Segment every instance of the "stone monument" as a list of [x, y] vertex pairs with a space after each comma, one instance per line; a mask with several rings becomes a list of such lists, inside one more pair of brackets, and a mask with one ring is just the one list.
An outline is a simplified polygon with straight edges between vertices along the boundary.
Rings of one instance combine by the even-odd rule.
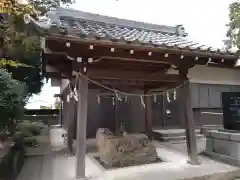
[[205, 153], [210, 156], [216, 159], [224, 161], [230, 164], [236, 165], [240, 166], [240, 92], [225, 92], [223, 93], [222, 94], [222, 101], [223, 115], [224, 127], [223, 129], [215, 130], [211, 130], [205, 133], [207, 140], [206, 150]]
[[120, 166], [118, 167], [133, 165], [149, 163], [156, 161], [157, 157], [156, 149], [146, 135], [142, 134], [127, 134], [120, 136], [114, 136], [113, 133], [106, 129], [98, 129], [96, 137], [97, 143], [100, 159], [103, 162], [108, 166], [112, 167], [115, 166]]

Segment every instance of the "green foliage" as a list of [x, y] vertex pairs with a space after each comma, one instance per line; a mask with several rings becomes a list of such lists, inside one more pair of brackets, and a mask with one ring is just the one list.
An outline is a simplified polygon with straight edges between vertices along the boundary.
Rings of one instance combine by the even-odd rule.
[[44, 128], [44, 124], [43, 123], [35, 122], [26, 121], [19, 123], [17, 127], [17, 131], [14, 135], [13, 137], [13, 141], [18, 143], [19, 144], [23, 144], [24, 147], [37, 147], [39, 144], [37, 140], [34, 136], [37, 136], [41, 134], [41, 130]]
[[230, 21], [227, 26], [228, 28], [227, 36], [229, 39], [229, 41], [228, 42], [232, 44], [230, 45], [237, 46], [239, 49], [240, 45], [240, 2], [233, 2], [235, 3], [230, 4], [229, 9], [229, 19]]
[[[13, 78], [25, 83], [27, 86], [27, 96], [29, 97], [33, 94], [39, 94], [43, 85], [43, 77], [41, 74], [41, 60], [40, 37], [31, 27], [24, 24], [23, 17], [26, 14], [30, 14], [36, 18], [40, 15], [43, 15], [50, 10], [51, 7], [57, 7], [61, 4], [65, 4], [72, 3], [72, 0], [29, 0], [29, 5], [20, 5], [17, 0], [0, 0], [0, 9], [4, 10], [5, 14], [2, 18], [0, 14], [0, 59], [10, 59], [18, 62], [19, 63], [27, 65], [27, 67], [22, 67], [16, 66], [12, 63], [8, 63], [7, 70], [12, 73]], [[6, 63], [3, 64], [6, 65]]]
[[50, 106], [40, 106], [40, 109], [52, 109], [52, 107]]
[[22, 63], [20, 63], [16, 61], [3, 59], [4, 58], [0, 58], [0, 67], [3, 68], [14, 67], [12, 68], [27, 67], [31, 67]]
[[0, 69], [0, 115], [1, 113], [0, 122], [0, 128], [1, 130], [8, 125], [16, 118], [21, 115], [22, 115], [24, 106], [27, 100], [26, 96], [25, 95], [25, 85], [22, 83], [12, 78], [10, 74], [5, 70], [4, 69]]
[[23, 141], [24, 138], [27, 137], [31, 137], [32, 135], [33, 134], [29, 131], [19, 131], [15, 132], [15, 133], [13, 137], [13, 140], [14, 142]]
[[26, 137], [28, 138], [24, 138], [23, 143], [25, 147], [32, 147], [33, 148], [39, 146], [39, 144], [35, 137]]
[[61, 107], [61, 101], [60, 100], [56, 98], [54, 105], [55, 109], [60, 109]]
[[36, 136], [40, 134], [42, 129], [43, 129], [43, 125], [39, 123], [25, 122], [21, 123], [18, 124], [18, 129], [22, 134], [23, 138], [24, 137]]
[[[34, 35], [31, 31], [27, 29], [22, 19], [22, 15], [24, 12], [21, 14], [12, 14], [8, 16], [8, 18], [3, 19], [0, 23], [0, 35], [1, 33], [3, 38], [1, 41], [0, 58], [5, 59], [11, 59], [16, 61], [17, 65], [12, 63], [7, 62], [8, 67], [5, 67], [8, 71], [12, 73], [13, 77], [18, 80], [25, 83], [27, 86], [27, 94], [29, 97], [33, 94], [38, 94], [40, 91], [43, 84], [42, 82], [43, 78], [40, 73], [41, 62], [40, 49], [40, 41], [38, 36]], [[4, 66], [7, 61], [2, 61]]]
[[41, 14], [39, 15], [43, 15], [50, 10], [50, 8], [54, 7], [58, 7], [62, 4], [71, 4], [75, 2], [74, 0], [29, 0], [30, 4]]

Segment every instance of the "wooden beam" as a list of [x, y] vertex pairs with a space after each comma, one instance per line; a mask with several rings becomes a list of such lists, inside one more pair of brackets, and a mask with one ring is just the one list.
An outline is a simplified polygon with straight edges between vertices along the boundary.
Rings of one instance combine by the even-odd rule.
[[112, 70], [94, 69], [89, 69], [88, 72], [88, 77], [94, 79], [103, 79], [116, 80], [135, 81], [139, 81], [158, 82], [181, 82], [182, 80], [182, 78], [178, 75], [173, 74], [155, 73], [153, 74], [141, 72], [124, 71], [120, 70]]
[[[63, 76], [70, 73], [68, 72], [73, 68], [78, 70], [80, 67], [80, 63], [77, 63], [76, 60], [67, 60], [66, 57], [66, 53], [58, 53], [54, 54], [44, 54], [44, 60], [43, 71], [45, 75], [50, 76], [49, 73], [48, 66], [47, 66], [49, 63], [63, 73], [62, 76]], [[120, 60], [113, 60], [113, 61], [107, 60], [107, 63], [103, 58], [101, 61], [90, 64], [91, 69], [93, 68], [91, 67], [98, 68], [102, 68], [106, 69], [109, 68], [110, 70], [114, 68], [110, 67], [108, 67], [109, 65], [108, 61], [112, 62], [111, 63], [111, 66], [115, 64], [116, 62], [115, 68], [117, 68], [122, 69], [126, 68], [130, 69], [135, 67], [135, 65], [128, 65], [128, 61], [124, 63], [124, 62]], [[155, 66], [152, 62], [148, 63], [145, 63], [139, 62], [136, 67], [137, 68], [141, 67], [139, 70], [142, 72], [146, 71], [151, 72], [165, 70], [168, 68], [167, 64], [164, 65], [160, 64], [155, 64]], [[208, 63], [208, 66], [215, 66], [225, 68], [236, 68], [232, 66], [234, 66], [234, 62], [232, 61], [225, 60], [221, 63], [222, 59], [220, 59], [212, 58], [211, 63]], [[196, 60], [182, 59], [184, 60], [179, 61], [175, 60], [178, 64], [189, 62], [188, 64], [193, 64], [191, 65], [198, 64], [206, 64], [207, 60], [202, 61], [199, 57], [196, 64]]]
[[[67, 54], [67, 52], [50, 52], [52, 53], [47, 53], [43, 55], [44, 57], [44, 62], [54, 62], [59, 64], [61, 61], [61, 63], [72, 62], [77, 62], [78, 57], [85, 59], [92, 58], [92, 61], [91, 66], [98, 65], [96, 66], [108, 65], [110, 62], [112, 65], [116, 64], [118, 69], [119, 68], [119, 64], [122, 65], [131, 64], [136, 63], [133, 65], [140, 65], [144, 67], [152, 66], [157, 68], [170, 67], [170, 64], [172, 63], [167, 62], [163, 62], [155, 60], [143, 59], [130, 58], [126, 58], [110, 56], [95, 56], [91, 53], [88, 55], [81, 54], [81, 56], [71, 55]], [[81, 64], [74, 64], [74, 68], [76, 65], [78, 66]]]
[[[154, 72], [165, 71], [170, 68], [171, 68], [171, 65], [169, 64], [164, 64], [147, 62], [129, 61], [116, 60], [108, 59], [103, 59], [100, 61], [94, 61], [90, 64], [90, 68], [93, 69], [97, 69], [114, 70], [133, 71], [149, 72], [153, 73]], [[78, 65], [74, 65], [74, 67], [76, 66]]]
[[[181, 82], [176, 83], [172, 82], [171, 83], [167, 82], [142, 82], [130, 81], [112, 80], [95, 80], [98, 82], [110, 88], [118, 90], [124, 92], [132, 92], [135, 90], [144, 89], [145, 87], [149, 89], [158, 89], [158, 93], [159, 91], [160, 90], [164, 90], [168, 87], [170, 88], [175, 87]], [[89, 86], [88, 84], [89, 89], [97, 89], [101, 91], [102, 92], [110, 92], [109, 90], [105, 89], [105, 88], [90, 82], [89, 81]], [[64, 93], [68, 90], [68, 86], [67, 89], [66, 87], [62, 93], [62, 94]], [[75, 84], [75, 78], [73, 78], [72, 83]], [[55, 75], [54, 77], [56, 77]]]
[[[128, 63], [111, 63], [111, 65], [108, 64], [110, 63], [101, 62], [103, 63], [97, 64], [93, 63], [88, 65], [88, 76], [95, 76], [100, 77], [99, 75], [105, 76], [118, 75], [118, 77], [125, 77], [125, 80], [127, 76], [129, 76], [135, 78], [137, 77], [148, 78], [147, 80], [156, 79], [161, 79], [162, 74], [163, 75], [164, 75], [170, 67], [153, 65], [137, 63], [132, 64]], [[81, 67], [81, 63], [73, 62], [70, 61], [68, 66], [67, 64], [63, 65], [62, 63], [55, 60], [49, 60], [50, 65], [47, 64], [46, 68], [44, 69], [44, 73], [46, 76], [50, 76], [55, 73], [56, 75], [61, 76], [63, 77], [61, 78], [66, 78], [71, 70], [71, 68], [71, 67], [75, 67], [71, 71], [78, 71]], [[50, 66], [54, 67], [54, 69], [50, 68]], [[159, 74], [161, 75], [160, 77]]]
[[[120, 58], [132, 60], [144, 60], [145, 62], [149, 61], [158, 63], [159, 62], [163, 63], [164, 64], [172, 64], [174, 60], [175, 60], [177, 55], [171, 53], [171, 57], [165, 57], [165, 53], [155, 52], [150, 55], [148, 50], [144, 51], [145, 50], [137, 50], [126, 48], [122, 48], [116, 47], [115, 46], [114, 51], [111, 51], [112, 46], [104, 46], [96, 44], [93, 45], [93, 49], [89, 49], [90, 44], [81, 43], [71, 42], [71, 47], [67, 48], [66, 46], [66, 42], [63, 41], [58, 43], [52, 40], [48, 40], [46, 46], [47, 44], [47, 48], [52, 52], [55, 52], [59, 54], [64, 51], [67, 55], [74, 57], [74, 58], [79, 57], [89, 56], [93, 57]], [[179, 54], [177, 58], [180, 58]]]
[[[151, 64], [134, 63], [136, 64], [130, 63], [121, 63], [123, 64], [117, 63], [116, 63], [114, 68], [114, 62], [111, 62], [113, 66], [108, 67], [108, 62], [104, 62], [99, 64], [91, 63], [93, 64], [88, 64], [88, 76], [90, 77], [92, 76], [98, 78], [102, 76], [108, 76], [108, 78], [114, 76], [118, 79], [122, 77], [126, 80], [127, 77], [135, 79], [139, 77], [142, 79], [146, 79], [148, 81], [157, 81], [162, 79], [166, 82], [166, 74], [164, 74], [170, 66], [155, 65], [150, 63]], [[50, 76], [54, 74], [58, 76], [63, 76], [60, 78], [67, 78], [68, 75], [71, 70], [75, 70], [76, 71], [80, 69], [81, 68], [81, 64], [76, 61], [71, 61], [67, 60], [62, 63], [62, 62], [55, 59], [46, 59], [45, 65], [46, 64], [44, 71], [46, 76]], [[127, 67], [131, 67], [130, 69], [124, 70]], [[54, 67], [54, 70], [50, 68], [47, 67]], [[172, 77], [172, 75], [169, 76]], [[136, 68], [138, 69], [133, 69]]]
[[[166, 74], [164, 73], [165, 71], [157, 73], [144, 72], [136, 71], [128, 71], [113, 69], [108, 70], [100, 69], [89, 68], [88, 71], [88, 77], [92, 79], [98, 80], [102, 79], [107, 80], [114, 80], [133, 81], [140, 81], [145, 82], [143, 81], [154, 82], [180, 82], [183, 80], [182, 79], [179, 75], [175, 74]], [[47, 77], [54, 78], [67, 79], [68, 77], [69, 70], [64, 71], [62, 68], [61, 72], [59, 67], [59, 72], [55, 72], [49, 71], [51, 72], [46, 71], [45, 74]]]

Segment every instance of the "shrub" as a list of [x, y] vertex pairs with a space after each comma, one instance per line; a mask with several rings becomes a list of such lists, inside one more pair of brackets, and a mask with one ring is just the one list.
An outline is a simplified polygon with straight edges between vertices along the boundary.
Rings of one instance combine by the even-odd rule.
[[18, 126], [18, 130], [23, 133], [24, 137], [28, 137], [35, 136], [39, 135], [41, 132], [42, 127], [43, 129], [43, 125], [40, 123], [22, 122], [24, 123], [19, 123]]
[[24, 136], [22, 132], [16, 132], [13, 137], [13, 142], [15, 143], [16, 147], [20, 147], [20, 149], [23, 145], [23, 142]]
[[23, 114], [24, 106], [26, 102], [26, 93], [25, 84], [18, 81], [12, 78], [11, 74], [10, 74], [5, 70], [0, 68], [0, 111], [1, 117], [0, 126], [0, 130], [4, 129], [6, 126], [13, 123], [13, 120], [19, 117]]
[[26, 137], [28, 138], [24, 138], [23, 142], [24, 146], [29, 147], [35, 147], [39, 146], [39, 144], [37, 140], [35, 139], [37, 138], [31, 137]]

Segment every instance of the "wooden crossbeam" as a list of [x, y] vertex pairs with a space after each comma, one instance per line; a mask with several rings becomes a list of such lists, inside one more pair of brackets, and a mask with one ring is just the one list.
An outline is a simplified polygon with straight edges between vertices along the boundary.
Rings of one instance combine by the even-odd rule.
[[[164, 82], [170, 82], [168, 83], [175, 82], [180, 82], [183, 80], [182, 79], [179, 75], [175, 74], [165, 74], [160, 72], [151, 74], [145, 73], [128, 71], [116, 70], [109, 70], [89, 69], [86, 76], [93, 80], [119, 80], [126, 81], [149, 82], [153, 83]], [[68, 78], [67, 75], [62, 72], [45, 72], [47, 77], [51, 78], [55, 78], [64, 79]], [[74, 76], [77, 74], [73, 73], [73, 77]]]
[[70, 47], [66, 47], [66, 42], [62, 41], [62, 42], [55, 43], [57, 42], [49, 39], [46, 44], [46, 48], [50, 51], [55, 53], [64, 52], [70, 56], [74, 57], [75, 58], [80, 57], [84, 57], [88, 56], [97, 57], [120, 58], [131, 61], [135, 60], [138, 61], [142, 61], [149, 62], [147, 61], [158, 63], [167, 64], [171, 64], [174, 62], [179, 60], [181, 56], [180, 55], [163, 53], [164, 52], [151, 52], [146, 50], [146, 51], [140, 50], [142, 51], [132, 49], [116, 48], [118, 47], [113, 48], [113, 47], [98, 45], [96, 44], [92, 45], [93, 49], [90, 48], [91, 45], [82, 43], [71, 42], [71, 46]]
[[89, 69], [87, 72], [87, 76], [92, 79], [99, 79], [118, 80], [130, 81], [157, 82], [181, 82], [182, 80], [182, 79], [179, 75], [173, 74], [164, 74], [163, 72], [155, 73], [148, 73], [136, 71], [137, 72], [131, 71], [115, 70], [111, 70], [93, 69], [89, 68]]

